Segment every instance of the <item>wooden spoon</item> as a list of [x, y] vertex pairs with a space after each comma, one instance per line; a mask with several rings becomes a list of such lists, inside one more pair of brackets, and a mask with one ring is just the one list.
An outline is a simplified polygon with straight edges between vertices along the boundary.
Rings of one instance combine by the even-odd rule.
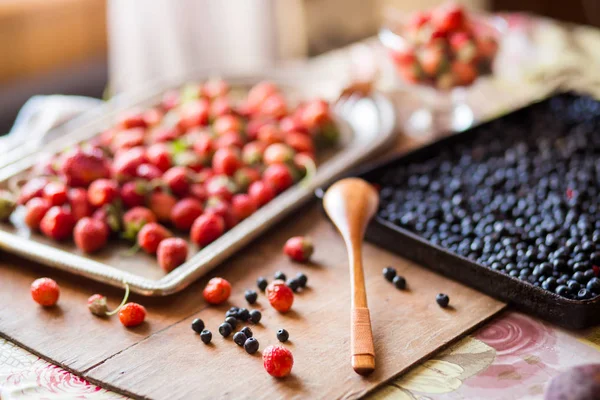
[[362, 261], [362, 243], [366, 227], [378, 208], [379, 198], [377, 191], [366, 181], [356, 178], [347, 178], [334, 183], [326, 192], [323, 198], [324, 209], [339, 231], [345, 242], [348, 255], [351, 278], [352, 307], [351, 312], [351, 343], [352, 367], [359, 375], [367, 375], [375, 369], [375, 356], [370, 318], [367, 302]]

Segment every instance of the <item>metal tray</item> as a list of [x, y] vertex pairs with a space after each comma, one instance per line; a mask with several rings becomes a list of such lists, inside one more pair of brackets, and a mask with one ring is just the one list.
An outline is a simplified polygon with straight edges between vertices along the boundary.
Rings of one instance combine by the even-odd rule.
[[[576, 300], [568, 299], [484, 266], [432, 243], [415, 233], [395, 225], [377, 215], [367, 228], [366, 239], [453, 279], [459, 281], [494, 297], [512, 304], [523, 311], [530, 313], [567, 328], [578, 329], [600, 324], [600, 296], [587, 300]], [[427, 146], [400, 156], [396, 155], [360, 168], [344, 175], [358, 177], [376, 183], [379, 177], [386, 169], [400, 164], [404, 165], [425, 160], [444, 149], [458, 145], [467, 145], [478, 135], [486, 131], [495, 120], [492, 120], [457, 134], [447, 137]], [[561, 93], [514, 111], [499, 118], [518, 125], [521, 115], [537, 105], [543, 106], [554, 99], [573, 101], [584, 97], [571, 93]], [[317, 196], [322, 198], [325, 189], [318, 189]], [[563, 118], [574, 118], [566, 113]]]
[[[305, 185], [297, 184], [279, 195], [272, 201], [218, 239], [195, 254], [184, 264], [167, 274], [161, 271], [154, 258], [144, 254], [126, 258], [122, 252], [130, 245], [116, 242], [96, 255], [90, 256], [84, 255], [71, 243], [56, 243], [28, 230], [23, 224], [19, 211], [13, 214], [10, 224], [0, 224], [0, 249], [4, 250], [58, 269], [118, 287], [123, 287], [126, 281], [133, 292], [150, 296], [167, 295], [181, 290], [210, 271], [286, 215], [312, 198], [315, 189], [322, 186], [376, 152], [385, 148], [394, 140], [395, 110], [386, 97], [377, 92], [366, 98], [351, 98], [334, 105], [334, 117], [339, 124], [342, 138], [338, 149], [324, 156], [313, 179]], [[46, 145], [42, 150], [34, 151], [0, 168], [0, 187], [6, 186], [11, 178], [22, 176], [45, 154], [54, 154], [72, 145], [88, 139], [110, 126], [118, 111], [137, 106], [143, 107], [157, 104], [161, 94], [183, 82], [171, 82], [156, 85], [146, 92], [114, 103], [108, 102], [101, 116], [85, 123]], [[234, 88], [246, 88], [259, 81], [267, 78], [281, 85], [286, 95], [301, 97], [307, 94], [332, 97], [331, 85], [312, 81], [292, 80], [271, 75], [247, 77], [225, 76]]]

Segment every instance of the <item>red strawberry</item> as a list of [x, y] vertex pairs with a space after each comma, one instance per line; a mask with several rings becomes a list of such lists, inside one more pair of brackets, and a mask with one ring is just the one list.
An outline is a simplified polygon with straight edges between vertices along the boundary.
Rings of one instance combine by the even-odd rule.
[[76, 223], [74, 230], [74, 239], [75, 243], [79, 249], [87, 253], [92, 253], [98, 251], [106, 245], [109, 234], [109, 228], [105, 223], [99, 220], [88, 217], [84, 217]]
[[244, 140], [239, 132], [232, 131], [228, 131], [217, 137], [214, 143], [216, 149], [220, 149], [224, 148], [233, 147], [240, 149], [242, 149], [245, 143]]
[[260, 172], [256, 169], [249, 167], [243, 167], [238, 169], [234, 175], [234, 181], [239, 190], [243, 192], [246, 192], [249, 186], [254, 182], [259, 181], [261, 177]]
[[67, 193], [67, 189], [66, 185], [60, 182], [50, 182], [44, 187], [43, 192], [43, 197], [49, 201], [53, 205], [58, 206], [62, 205], [66, 202], [68, 198]]
[[165, 272], [169, 272], [185, 262], [187, 258], [188, 250], [188, 245], [185, 240], [178, 238], [167, 238], [160, 242], [157, 251], [157, 259], [160, 266]]
[[39, 230], [41, 221], [44, 216], [52, 206], [52, 205], [48, 200], [41, 198], [36, 197], [29, 200], [25, 206], [26, 210], [24, 218], [24, 221], [28, 227], [32, 230]]
[[157, 223], [152, 222], [144, 225], [139, 232], [137, 238], [138, 245], [145, 251], [150, 254], [155, 254], [159, 245], [161, 241], [167, 238], [172, 237], [172, 233], [167, 229], [163, 226]]
[[201, 132], [196, 138], [193, 145], [193, 150], [200, 156], [210, 158], [214, 152], [215, 148], [212, 136], [206, 132]]
[[42, 306], [47, 307], [54, 306], [57, 302], [59, 298], [60, 294], [60, 289], [57, 283], [53, 280], [49, 278], [39, 278], [34, 281], [31, 285], [30, 289], [31, 295], [34, 301]]
[[283, 134], [277, 126], [273, 124], [267, 124], [258, 129], [257, 139], [262, 142], [266, 144], [270, 144], [282, 142], [284, 138]]
[[119, 152], [115, 155], [112, 167], [112, 174], [115, 179], [122, 182], [128, 180], [130, 180], [135, 177], [138, 166], [149, 161], [146, 156], [145, 149], [141, 147], [136, 147], [123, 151]]
[[281, 119], [279, 123], [279, 127], [281, 131], [285, 134], [293, 132], [305, 133], [307, 135], [308, 131], [298, 118], [292, 116], [288, 116]]
[[203, 184], [199, 183], [195, 183], [190, 186], [190, 196], [200, 201], [201, 202], [203, 202], [207, 199], [208, 195], [206, 190]]
[[426, 46], [420, 50], [419, 55], [419, 59], [422, 69], [427, 75], [432, 76], [436, 76], [444, 66], [446, 62], [444, 53], [443, 49], [437, 46]]
[[270, 120], [261, 118], [260, 119], [256, 118], [258, 119], [253, 119], [248, 122], [245, 129], [248, 140], [253, 141], [257, 139], [259, 130], [264, 126], [276, 123]]
[[121, 113], [117, 118], [116, 126], [121, 129], [128, 129], [140, 127], [141, 128], [146, 128], [147, 126], [144, 116], [142, 112], [137, 110], [131, 110], [126, 112]]
[[46, 213], [40, 222], [40, 229], [43, 234], [48, 237], [58, 241], [64, 240], [70, 237], [73, 231], [75, 221], [71, 213], [67, 210], [58, 206], [52, 206]]
[[164, 222], [170, 221], [171, 210], [176, 205], [177, 199], [173, 196], [164, 192], [157, 191], [151, 194], [148, 201], [148, 206], [153, 213], [155, 214], [159, 221]]
[[111, 143], [111, 150], [114, 152], [121, 150], [130, 149], [139, 146], [143, 146], [146, 132], [144, 128], [134, 128], [130, 129], [116, 132]]
[[95, 180], [110, 177], [110, 167], [107, 158], [96, 152], [85, 151], [78, 149], [64, 157], [61, 167], [61, 173], [64, 177], [66, 182], [69, 186], [82, 186], [86, 187]]
[[68, 191], [68, 199], [71, 211], [75, 220], [78, 221], [84, 217], [87, 217], [91, 215], [93, 211], [92, 206], [89, 204], [87, 192], [84, 188], [73, 188]]
[[164, 113], [158, 108], [151, 108], [143, 112], [143, 119], [148, 127], [152, 127], [158, 125], [162, 120], [164, 116]]
[[37, 177], [27, 181], [21, 188], [17, 201], [18, 204], [25, 204], [33, 198], [38, 197], [42, 197], [44, 188], [48, 182], [48, 178]]
[[126, 303], [120, 310], [118, 314], [120, 322], [126, 327], [134, 327], [139, 325], [143, 323], [145, 319], [146, 315], [146, 309], [142, 306], [136, 303]]
[[157, 167], [149, 163], [145, 163], [137, 166], [136, 173], [137, 177], [146, 180], [150, 181], [158, 178], [162, 176], [162, 171]]
[[286, 116], [288, 112], [287, 105], [285, 99], [281, 94], [275, 93], [270, 96], [261, 104], [260, 111], [261, 115], [269, 118], [280, 119]]
[[314, 144], [311, 137], [309, 135], [295, 131], [293, 131], [286, 134], [285, 139], [285, 143], [295, 151], [298, 152], [304, 152], [313, 153], [315, 150]]
[[90, 312], [94, 315], [101, 317], [106, 317], [108, 310], [107, 299], [105, 296], [98, 294], [94, 294], [88, 298], [87, 303], [88, 308]]
[[151, 139], [153, 143], [164, 143], [173, 141], [180, 137], [183, 133], [176, 127], [156, 127], [152, 132], [152, 139]]
[[123, 216], [123, 237], [130, 240], [135, 240], [138, 234], [142, 227], [148, 223], [153, 223], [157, 222], [156, 216], [148, 208], [142, 207], [134, 207], [126, 212]]
[[287, 163], [292, 161], [294, 156], [294, 152], [288, 145], [281, 143], [275, 143], [268, 146], [265, 150], [263, 156], [263, 160], [264, 164], [268, 165], [279, 164]]
[[233, 108], [228, 98], [226, 97], [220, 97], [213, 100], [210, 106], [210, 115], [213, 119], [229, 114], [233, 112]]
[[255, 112], [259, 111], [266, 99], [279, 91], [274, 83], [264, 81], [266, 82], [261, 82], [252, 87], [249, 92], [247, 98], [247, 105], [251, 112]]
[[203, 247], [211, 243], [222, 235], [225, 230], [225, 223], [222, 217], [213, 213], [205, 213], [197, 218], [194, 222], [191, 229], [191, 240], [199, 246]]
[[184, 196], [188, 194], [190, 185], [192, 181], [192, 172], [188, 168], [181, 166], [175, 166], [166, 171], [163, 176], [163, 180], [171, 190], [174, 193], [179, 196]]
[[171, 221], [176, 228], [184, 231], [188, 231], [196, 219], [202, 214], [203, 210], [202, 203], [194, 198], [184, 198], [176, 203], [171, 212]]
[[173, 159], [174, 164], [181, 167], [187, 167], [190, 173], [193, 172], [198, 172], [204, 169], [207, 162], [208, 164], [208, 160], [198, 155], [192, 150], [186, 150], [174, 154]]
[[246, 218], [255, 212], [257, 208], [257, 205], [254, 199], [250, 196], [246, 194], [238, 194], [232, 197], [232, 211], [236, 218], [240, 221]]
[[237, 117], [233, 115], [225, 115], [220, 117], [215, 120], [212, 126], [214, 132], [220, 135], [231, 131], [238, 132], [241, 130], [242, 126], [241, 120]]
[[309, 260], [314, 251], [314, 248], [312, 242], [309, 238], [301, 236], [297, 236], [289, 239], [286, 242], [283, 249], [284, 253], [291, 259], [295, 261], [301, 262], [305, 262]]
[[456, 84], [461, 86], [465, 86], [469, 85], [475, 81], [477, 77], [477, 71], [474, 65], [470, 63], [466, 63], [458, 61], [454, 61], [451, 66], [451, 71], [454, 77]]
[[310, 130], [314, 130], [330, 120], [330, 114], [329, 105], [326, 101], [318, 99], [308, 102], [302, 109], [300, 116], [301, 123], [305, 126]]
[[450, 43], [451, 47], [455, 54], [456, 59], [463, 62], [471, 62], [477, 55], [477, 49], [473, 40], [472, 40], [470, 35], [464, 32], [458, 32], [451, 35], [450, 39]]
[[417, 40], [420, 35], [420, 30], [431, 20], [431, 15], [427, 12], [417, 12], [411, 16], [405, 28], [406, 32], [413, 40]]
[[251, 184], [248, 190], [249, 196], [253, 198], [259, 207], [263, 206], [274, 198], [276, 194], [274, 187], [269, 183], [261, 181], [258, 181]]
[[272, 345], [266, 348], [263, 352], [263, 365], [266, 371], [272, 376], [278, 378], [284, 377], [290, 374], [293, 366], [293, 356], [290, 350], [282, 346]]
[[166, 144], [162, 143], [155, 143], [147, 148], [146, 153], [147, 159], [149, 163], [159, 168], [163, 172], [167, 170], [171, 167], [171, 155], [168, 148]]
[[109, 228], [111, 232], [116, 232], [120, 231], [121, 227], [121, 220], [120, 215], [117, 209], [114, 205], [110, 204], [102, 207], [98, 209], [92, 214], [92, 218], [99, 220], [105, 223]]
[[88, 189], [88, 200], [91, 205], [95, 207], [100, 207], [106, 204], [110, 204], [119, 198], [119, 189], [118, 185], [115, 181], [107, 179], [100, 179], [91, 183]]
[[161, 101], [161, 107], [166, 111], [168, 111], [178, 106], [180, 102], [180, 95], [179, 91], [175, 90], [171, 90], [164, 93]]
[[293, 292], [286, 284], [283, 280], [275, 280], [268, 285], [266, 289], [266, 294], [270, 304], [273, 308], [282, 313], [284, 313], [290, 310], [292, 306], [294, 300], [294, 296]]
[[477, 38], [476, 48], [480, 56], [489, 60], [492, 60], [495, 56], [498, 50], [498, 42], [493, 37], [485, 36]]
[[238, 222], [237, 218], [233, 212], [230, 204], [226, 201], [218, 197], [211, 197], [206, 201], [205, 210], [206, 213], [214, 214], [220, 216], [224, 221], [226, 230], [233, 228]]
[[242, 159], [245, 164], [250, 165], [256, 165], [261, 163], [264, 151], [267, 147], [267, 143], [260, 141], [255, 141], [247, 143], [243, 148], [242, 153]]
[[220, 304], [224, 302], [230, 297], [231, 291], [231, 285], [228, 281], [224, 279], [219, 277], [214, 278], [210, 279], [203, 291], [203, 296], [206, 301], [211, 304], [215, 305]]
[[271, 184], [278, 193], [279, 193], [290, 187], [295, 182], [289, 168], [283, 164], [271, 164], [263, 173], [263, 180]]
[[219, 148], [215, 153], [212, 160], [212, 167], [213, 171], [217, 174], [222, 174], [232, 176], [238, 168], [242, 165], [239, 153], [235, 150], [231, 148]]
[[146, 198], [145, 197], [148, 191], [148, 184], [142, 181], [129, 181], [122, 186], [120, 190], [120, 196], [122, 201], [126, 208], [130, 208], [138, 206], [144, 206]]
[[233, 195], [238, 189], [233, 180], [227, 176], [223, 175], [215, 175], [208, 179], [205, 185], [206, 191], [208, 196], [215, 196], [223, 199], [229, 201]]
[[197, 99], [189, 102], [183, 105], [180, 111], [180, 118], [178, 126], [182, 131], [186, 131], [191, 128], [199, 126], [203, 126], [208, 123], [209, 111], [209, 103], [204, 99]]
[[226, 96], [228, 93], [230, 88], [228, 83], [222, 79], [213, 79], [204, 83], [201, 90], [202, 95], [208, 98], [213, 99], [219, 97]]
[[467, 18], [462, 7], [457, 4], [451, 3], [446, 5], [439, 7], [432, 12], [432, 23], [436, 29], [442, 32], [447, 32], [458, 31], [465, 28]]

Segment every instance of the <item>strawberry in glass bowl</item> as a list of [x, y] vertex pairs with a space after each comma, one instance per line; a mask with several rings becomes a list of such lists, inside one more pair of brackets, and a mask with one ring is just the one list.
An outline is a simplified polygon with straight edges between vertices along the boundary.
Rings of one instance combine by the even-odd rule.
[[414, 112], [408, 122], [407, 133], [448, 128], [457, 131], [464, 130], [473, 124], [473, 112], [465, 101], [465, 89], [473, 84], [478, 78], [491, 74], [494, 60], [498, 51], [502, 27], [502, 19], [467, 13], [463, 7], [454, 3], [447, 3], [430, 11], [418, 12], [406, 17], [398, 18], [380, 31], [379, 36], [402, 80], [421, 89], [425, 106]]

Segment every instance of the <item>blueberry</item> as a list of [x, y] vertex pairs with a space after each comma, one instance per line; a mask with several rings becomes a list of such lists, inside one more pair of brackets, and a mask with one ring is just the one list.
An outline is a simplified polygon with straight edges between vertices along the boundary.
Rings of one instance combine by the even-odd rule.
[[567, 286], [570, 290], [570, 291], [574, 293], [579, 291], [581, 287], [581, 284], [578, 282], [574, 280], [570, 280], [567, 282]]
[[245, 308], [240, 308], [238, 312], [236, 318], [242, 321], [248, 321], [250, 317], [249, 310]]
[[251, 338], [247, 338], [244, 344], [244, 348], [247, 353], [250, 354], [254, 354], [258, 351], [259, 347], [259, 343], [257, 339], [253, 337], [249, 337]]
[[268, 285], [268, 281], [263, 277], [259, 277], [257, 280], [257, 285], [260, 290], [264, 292], [266, 288]]
[[262, 317], [262, 315], [260, 311], [258, 310], [253, 310], [251, 311], [250, 312], [250, 317], [249, 319], [252, 323], [257, 324], [259, 323]]
[[384, 278], [390, 282], [392, 282], [397, 273], [395, 269], [393, 267], [389, 266], [383, 269], [383, 274]]
[[307, 284], [307, 276], [303, 273], [299, 272], [296, 276], [295, 280], [296, 279], [298, 281], [301, 288], [305, 288]]
[[203, 343], [208, 344], [211, 342], [212, 338], [212, 333], [208, 330], [204, 329], [200, 334], [200, 337]]
[[289, 338], [289, 334], [287, 330], [283, 329], [279, 329], [276, 334], [277, 338], [280, 342], [286, 342]]
[[300, 287], [300, 283], [297, 279], [293, 278], [294, 279], [289, 279], [286, 281], [286, 285], [294, 292], [298, 292], [298, 291]]
[[577, 299], [581, 300], [585, 300], [591, 298], [591, 294], [587, 289], [583, 288], [579, 290], [577, 294]]
[[253, 290], [246, 290], [245, 293], [245, 297], [246, 301], [250, 304], [254, 304], [257, 300], [257, 292]]
[[440, 307], [445, 308], [449, 305], [449, 299], [448, 295], [441, 293], [436, 296], [436, 301]]
[[237, 307], [232, 307], [226, 312], [225, 317], [232, 317], [236, 318], [238, 314], [239, 310], [239, 308]]
[[556, 288], [557, 284], [557, 282], [555, 278], [553, 277], [549, 277], [542, 282], [542, 288], [546, 290], [552, 291]]
[[283, 272], [279, 271], [277, 271], [274, 275], [274, 279], [277, 280], [281, 280], [286, 281], [286, 276]]
[[205, 326], [204, 321], [199, 318], [197, 318], [193, 320], [191, 325], [192, 329], [197, 333], [201, 333], [204, 330]]
[[253, 336], [253, 333], [251, 329], [247, 326], [245, 326], [239, 331], [243, 333], [249, 338]]
[[557, 294], [563, 297], [567, 297], [570, 293], [570, 291], [568, 287], [564, 285], [560, 285], [556, 287], [555, 292]]
[[229, 323], [225, 322], [221, 324], [218, 329], [220, 334], [224, 337], [227, 337], [232, 333], [233, 329], [231, 325]]
[[225, 318], [225, 322], [230, 324], [233, 330], [234, 329], [235, 329], [237, 325], [237, 319], [235, 317], [231, 316]]
[[241, 332], [236, 332], [233, 337], [233, 341], [238, 345], [242, 347], [247, 339], [247, 337], [243, 332], [239, 331]]
[[401, 276], [398, 275], [393, 278], [393, 283], [396, 288], [402, 290], [406, 288], [406, 280]]
[[596, 277], [594, 277], [589, 280], [586, 286], [586, 287], [588, 291], [593, 292], [597, 294], [600, 293], [600, 279]]

